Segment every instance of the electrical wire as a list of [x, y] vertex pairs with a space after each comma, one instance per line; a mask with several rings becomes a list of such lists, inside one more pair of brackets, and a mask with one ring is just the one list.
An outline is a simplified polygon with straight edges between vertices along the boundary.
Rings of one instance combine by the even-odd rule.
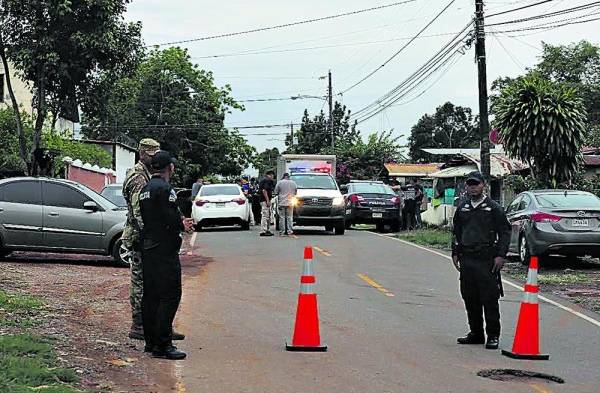
[[500, 22], [486, 25], [489, 27], [498, 26], [502, 25], [519, 23], [526, 22], [539, 19], [549, 18], [557, 16], [566, 15], [566, 14], [580, 11], [591, 8], [594, 8], [600, 5], [600, 1], [596, 1], [594, 2], [579, 6], [556, 11], [544, 14], [537, 15], [525, 18]]
[[415, 2], [417, 0], [407, 0], [399, 2], [358, 10], [334, 15], [287, 23], [278, 25], [251, 29], [243, 31], [227, 33], [209, 36], [190, 39], [161, 43], [148, 46], [156, 47], [181, 44], [229, 37], [246, 34], [259, 32], [289, 27], [299, 25], [323, 21], [372, 11], [379, 10], [409, 3]]
[[[542, 1], [532, 4], [531, 4], [513, 9], [495, 13], [487, 15], [486, 17], [488, 18], [496, 16], [514, 12], [533, 7], [547, 3], [554, 1], [555, 0], [544, 0], [546, 1]], [[517, 2], [516, 2], [514, 3], [519, 3]]]
[[381, 65], [379, 66], [360, 80], [346, 89], [340, 92], [340, 94], [344, 94], [361, 84], [384, 67], [396, 57], [405, 49], [411, 44], [426, 30], [447, 10], [451, 7], [450, 6], [457, 0], [452, 0], [431, 20], [411, 39], [397, 51]]

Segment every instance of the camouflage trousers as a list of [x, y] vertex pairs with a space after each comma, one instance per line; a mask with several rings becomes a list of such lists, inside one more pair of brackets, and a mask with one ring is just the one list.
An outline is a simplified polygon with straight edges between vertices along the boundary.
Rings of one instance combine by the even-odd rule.
[[131, 251], [130, 258], [131, 283], [130, 288], [130, 301], [132, 312], [132, 319], [133, 325], [140, 328], [143, 326], [142, 313], [143, 282], [143, 277], [141, 253], [140, 251], [135, 250]]

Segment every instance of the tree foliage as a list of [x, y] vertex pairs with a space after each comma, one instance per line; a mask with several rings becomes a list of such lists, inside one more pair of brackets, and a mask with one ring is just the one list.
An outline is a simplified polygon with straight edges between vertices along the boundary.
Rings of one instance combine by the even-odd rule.
[[385, 132], [369, 134], [366, 144], [361, 138], [354, 142], [345, 142], [336, 146], [334, 153], [337, 155], [337, 179], [342, 183], [346, 183], [352, 180], [379, 180], [382, 176], [384, 172], [384, 163], [397, 162], [404, 160], [401, 152], [403, 148], [399, 141], [402, 136], [393, 136], [393, 130]]
[[[298, 144], [294, 145], [292, 143], [291, 134], [286, 139], [287, 152], [295, 154], [320, 154], [331, 148], [332, 134], [329, 128], [328, 119], [323, 111], [311, 119], [307, 110], [305, 109], [300, 130], [295, 135], [298, 139]], [[332, 111], [333, 125], [333, 136], [336, 145], [342, 143], [352, 143], [357, 142], [360, 138], [356, 123], [351, 123], [350, 116], [351, 112], [343, 105], [336, 101]]]
[[419, 120], [412, 128], [408, 143], [410, 159], [414, 162], [428, 162], [437, 158], [421, 150], [424, 148], [462, 148], [477, 147], [479, 139], [478, 130], [478, 125], [473, 116], [470, 108], [466, 107], [457, 106], [447, 101], [446, 103], [438, 107], [433, 115], [427, 114], [423, 115]]
[[226, 176], [237, 176], [248, 166], [254, 151], [239, 132], [227, 130], [224, 126], [225, 115], [233, 109], [244, 109], [231, 97], [231, 88], [227, 85], [222, 88], [215, 87], [212, 73], [201, 69], [192, 63], [186, 50], [174, 47], [150, 52], [130, 76], [112, 80], [107, 74], [94, 88], [100, 98], [84, 107], [84, 133], [87, 137], [112, 140], [127, 140], [134, 144], [142, 138], [154, 138], [161, 143], [162, 148], [169, 151], [179, 159], [179, 180], [187, 185], [199, 177], [214, 173]]
[[[106, 72], [117, 74], [132, 67], [142, 49], [140, 34], [141, 23], [126, 23], [122, 18], [129, 0], [3, 0], [0, 4], [0, 32], [4, 50], [22, 78], [33, 86], [34, 96], [35, 120], [31, 153], [39, 147], [43, 128], [49, 111], [64, 118], [78, 121], [77, 107], [96, 77]], [[25, 162], [34, 161], [33, 157], [22, 157]], [[35, 173], [35, 164], [30, 167]]]
[[255, 169], [258, 171], [259, 175], [263, 175], [266, 171], [271, 170], [276, 170], [277, 166], [277, 159], [280, 153], [278, 148], [275, 147], [270, 149], [266, 149], [262, 152], [256, 155], [253, 159], [252, 163]]
[[576, 90], [566, 85], [546, 80], [533, 73], [510, 84], [502, 90], [495, 107], [495, 125], [499, 130], [504, 142], [505, 148], [510, 155], [529, 164], [538, 179], [554, 187], [561, 182], [568, 181], [576, 174], [585, 132], [586, 111], [582, 101], [576, 94]]

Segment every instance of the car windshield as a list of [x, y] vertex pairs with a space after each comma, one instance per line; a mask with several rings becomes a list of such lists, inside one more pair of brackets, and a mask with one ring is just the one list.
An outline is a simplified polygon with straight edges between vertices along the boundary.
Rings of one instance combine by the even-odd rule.
[[205, 186], [200, 189], [199, 196], [205, 196], [228, 195], [233, 196], [241, 194], [238, 187], [233, 185], [225, 185], [221, 186], [211, 186], [209, 187]]
[[336, 190], [337, 188], [336, 184], [332, 177], [328, 176], [310, 175], [292, 175], [291, 178], [296, 184], [299, 189], [315, 189]]
[[364, 184], [353, 184], [351, 190], [351, 191], [355, 193], [376, 194], [394, 194], [393, 190], [390, 187], [383, 184], [372, 184], [366, 183]]
[[582, 193], [554, 193], [550, 194], [544, 194], [536, 195], [536, 199], [542, 208], [572, 208], [576, 209], [581, 208], [600, 208], [600, 199], [594, 195]]

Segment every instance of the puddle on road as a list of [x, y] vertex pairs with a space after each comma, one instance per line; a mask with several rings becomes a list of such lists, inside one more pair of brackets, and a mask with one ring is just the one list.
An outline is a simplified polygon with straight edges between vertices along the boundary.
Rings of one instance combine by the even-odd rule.
[[564, 384], [565, 382], [562, 378], [547, 374], [523, 370], [511, 369], [490, 369], [488, 370], [483, 370], [478, 372], [477, 375], [481, 377], [499, 381], [518, 382], [528, 383], [537, 382]]

